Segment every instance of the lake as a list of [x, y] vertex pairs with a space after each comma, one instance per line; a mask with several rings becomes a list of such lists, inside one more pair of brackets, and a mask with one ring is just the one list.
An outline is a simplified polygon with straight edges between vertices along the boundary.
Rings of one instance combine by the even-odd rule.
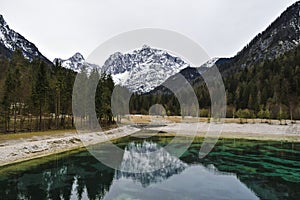
[[[141, 199], [178, 199], [182, 200], [195, 199], [292, 199], [300, 199], [300, 143], [291, 143], [226, 139], [220, 139], [210, 154], [203, 159], [199, 159], [199, 151], [202, 142], [202, 138], [196, 138], [189, 148], [179, 159], [163, 151], [164, 155], [172, 164], [158, 170], [142, 173], [135, 173], [111, 169], [97, 160], [87, 150], [79, 150], [55, 155], [0, 168], [0, 199], [8, 200], [13, 199]], [[155, 158], [156, 162], [147, 162], [148, 157], [144, 154], [140, 154], [142, 162], [136, 162], [137, 157], [131, 157], [134, 152], [149, 152], [158, 150], [162, 152], [164, 146], [172, 140], [172, 136], [154, 136], [146, 139], [129, 136], [113, 142], [125, 151], [121, 165], [125, 169], [139, 168], [143, 169], [160, 162], [161, 158]], [[111, 159], [110, 151], [102, 150], [102, 156], [106, 159]], [[98, 144], [102, 146], [106, 144]]]

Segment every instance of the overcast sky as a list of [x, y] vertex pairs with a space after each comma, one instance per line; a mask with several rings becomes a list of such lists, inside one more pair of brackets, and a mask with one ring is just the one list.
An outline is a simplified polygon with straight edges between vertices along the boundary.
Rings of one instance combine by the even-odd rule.
[[257, 34], [262, 31], [273, 21], [290, 5], [297, 0], [47, 0], [0, 0], [0, 12], [12, 29], [20, 33], [30, 41], [34, 43], [45, 56], [52, 60], [57, 57], [63, 58], [67, 58], [71, 56], [76, 52], [81, 52], [85, 58], [98, 46], [105, 41], [118, 34], [135, 29], [142, 28], [159, 28], [172, 30], [183, 34], [196, 42], [205, 49], [209, 56], [214, 57], [233, 56]]

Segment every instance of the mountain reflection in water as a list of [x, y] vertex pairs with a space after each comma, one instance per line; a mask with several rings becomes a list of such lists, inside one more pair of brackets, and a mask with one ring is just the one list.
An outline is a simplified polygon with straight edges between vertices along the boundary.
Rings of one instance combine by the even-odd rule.
[[[299, 166], [300, 144], [294, 143], [292, 151], [289, 145], [267, 142], [239, 141], [226, 140], [220, 141], [214, 150], [206, 159], [199, 160], [198, 154], [201, 142], [194, 142], [189, 150], [179, 159], [170, 155], [160, 145], [160, 139], [156, 138], [151, 142], [129, 142], [119, 141], [125, 150], [121, 166], [124, 171], [114, 170], [102, 164], [86, 151], [74, 153], [58, 159], [24, 169], [20, 169], [17, 164], [13, 169], [0, 168], [0, 199], [225, 199], [297, 199], [300, 193], [298, 189], [299, 179]], [[257, 163], [250, 161], [255, 158], [264, 161], [265, 168], [259, 167]], [[156, 166], [163, 166], [163, 163], [172, 163], [159, 170]], [[276, 153], [276, 148], [285, 153], [284, 156]], [[260, 153], [261, 149], [266, 153], [265, 157]], [[290, 161], [282, 160], [287, 157]], [[294, 174], [290, 179], [289, 173]], [[139, 171], [143, 173], [133, 173]], [[274, 172], [271, 172], [274, 167]]]
[[[223, 199], [223, 195], [219, 196], [220, 192], [226, 193], [228, 199], [240, 199], [246, 197], [249, 199], [258, 199], [247, 187], [240, 183], [236, 176], [231, 174], [218, 172], [211, 164], [209, 168], [207, 168], [200, 164], [190, 166], [179, 159], [169, 154], [166, 150], [155, 143], [151, 142], [136, 143], [132, 142], [126, 147], [121, 165], [121, 171], [116, 171], [114, 181], [104, 199], [194, 199], [197, 197], [201, 199]], [[160, 169], [156, 170], [158, 166]]]

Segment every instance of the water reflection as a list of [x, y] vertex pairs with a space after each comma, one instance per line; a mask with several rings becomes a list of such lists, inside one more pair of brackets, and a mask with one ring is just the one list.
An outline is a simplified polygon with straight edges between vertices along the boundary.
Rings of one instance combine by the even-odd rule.
[[[194, 165], [190, 165], [171, 155], [158, 145], [152, 142], [144, 142], [139, 144], [134, 143], [130, 143], [125, 150], [121, 167], [125, 171], [116, 171], [115, 178], [108, 192], [104, 197], [104, 199], [224, 199], [224, 197], [221, 193], [226, 194], [228, 199], [239, 199], [243, 198], [252, 199], [258, 199], [247, 187], [242, 184], [235, 175], [220, 172], [215, 169], [213, 165], [206, 167], [200, 164]], [[158, 170], [154, 171], [150, 170], [158, 166], [162, 167], [166, 162], [168, 165]], [[135, 169], [131, 171], [141, 172], [143, 173], [135, 173], [129, 172], [128, 168]]]
[[54, 162], [47, 163], [23, 172], [18, 172], [8, 175], [2, 175], [0, 183], [0, 199], [76, 199], [102, 199], [104, 195], [109, 189], [114, 177], [114, 171], [104, 166], [92, 157], [86, 152], [81, 152], [65, 159], [60, 159]]
[[162, 147], [156, 143], [152, 142], [145, 141], [142, 143], [137, 143], [133, 142], [129, 143], [124, 152], [123, 159], [121, 163], [120, 171], [116, 171], [115, 175], [115, 179], [119, 179], [124, 178], [131, 179], [135, 182], [139, 182], [144, 187], [160, 182], [174, 175], [182, 172], [182, 171], [189, 166], [176, 157], [171, 155]]
[[142, 178], [137, 181], [135, 176], [131, 177], [122, 177], [114, 180], [109, 192], [104, 197], [104, 199], [177, 199], [224, 199], [225, 196], [228, 199], [258, 199], [254, 193], [243, 184], [239, 180], [235, 175], [231, 174], [220, 173], [211, 169], [208, 169], [202, 165], [191, 165], [179, 174], [174, 174], [167, 179], [145, 186]]
[[[125, 169], [132, 168], [139, 170], [149, 170], [153, 164], [161, 164], [160, 154], [164, 154], [165, 158], [173, 163], [165, 168], [145, 173], [136, 173], [113, 170], [100, 163], [86, 151], [77, 153], [27, 169], [9, 170], [4, 173], [0, 168], [0, 199], [225, 199], [298, 199], [300, 193], [298, 189], [300, 176], [300, 164], [299, 160], [300, 150], [300, 144], [293, 145], [294, 150], [289, 150], [289, 146], [280, 146], [276, 143], [260, 143], [242, 142], [232, 145], [232, 141], [220, 142], [213, 152], [204, 160], [200, 160], [197, 156], [200, 144], [196, 143], [179, 159], [167, 154], [157, 143], [150, 142], [128, 143], [124, 153], [121, 168]], [[158, 151], [158, 158], [149, 158], [147, 152]], [[277, 152], [286, 152], [283, 158]], [[293, 177], [288, 176], [293, 173]]]

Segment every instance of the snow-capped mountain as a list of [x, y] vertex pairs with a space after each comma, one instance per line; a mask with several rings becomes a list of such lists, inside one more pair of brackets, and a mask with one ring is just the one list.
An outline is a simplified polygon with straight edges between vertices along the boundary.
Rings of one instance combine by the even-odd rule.
[[184, 62], [181, 58], [174, 56], [163, 50], [152, 48], [145, 45], [140, 49], [135, 50], [131, 53], [127, 53], [123, 54], [119, 52], [112, 54], [105, 62], [103, 66], [99, 66], [91, 64], [86, 62], [81, 54], [77, 53], [73, 56], [66, 60], [60, 59], [56, 59], [52, 62], [60, 62], [62, 66], [66, 68], [71, 69], [78, 72], [82, 70], [83, 66], [86, 66], [88, 72], [89, 71], [94, 68], [96, 68], [102, 73], [111, 74], [113, 79], [115, 83], [119, 85], [124, 86], [133, 92], [144, 93], [150, 91], [156, 87], [161, 84], [171, 76], [177, 73], [181, 70], [189, 66], [188, 64]]
[[11, 29], [4, 19], [2, 15], [0, 15], [0, 46], [1, 52], [0, 50], [0, 55], [2, 54], [3, 56], [8, 57], [10, 58], [12, 54], [16, 49], [20, 49], [25, 58], [26, 58], [31, 61], [35, 58], [39, 58], [43, 60], [47, 63], [50, 64], [51, 62], [39, 52], [38, 48], [32, 43], [30, 42], [26, 39], [20, 34]]
[[134, 92], [138, 92], [143, 93], [148, 92], [164, 82], [168, 78], [173, 75], [177, 73], [181, 70], [189, 66], [188, 64], [184, 62], [181, 58], [171, 55], [167, 52], [163, 50], [152, 48], [148, 46], [143, 46], [141, 49], [133, 51], [133, 53], [129, 53], [123, 54], [118, 52], [110, 56], [106, 61], [102, 67], [101, 71], [112, 75], [115, 83], [126, 87], [130, 90]]
[[92, 69], [99, 69], [99, 66], [97, 65], [91, 64], [85, 61], [84, 57], [79, 53], [78, 52], [73, 55], [73, 56], [69, 58], [64, 60], [65, 59], [55, 58], [53, 61], [54, 64], [58, 63], [63, 67], [69, 69], [70, 69], [76, 72], [81, 72], [85, 67], [85, 69], [88, 73], [92, 71]]

